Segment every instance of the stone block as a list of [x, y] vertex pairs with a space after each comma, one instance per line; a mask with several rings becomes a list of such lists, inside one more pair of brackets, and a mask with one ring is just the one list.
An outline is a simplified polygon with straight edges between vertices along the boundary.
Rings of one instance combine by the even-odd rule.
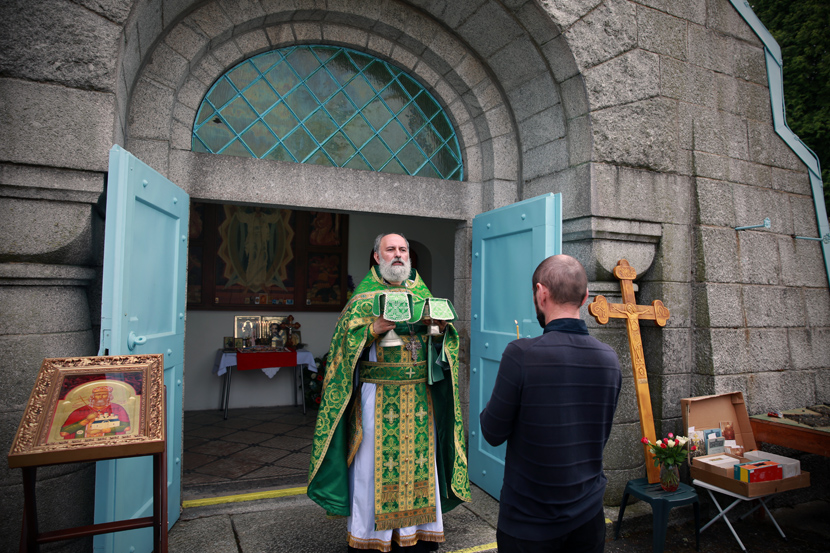
[[133, 95], [129, 120], [131, 137], [148, 139], [167, 140], [169, 136], [174, 102], [174, 90], [159, 84], [145, 77], [140, 80]]
[[582, 75], [577, 75], [560, 84], [560, 88], [561, 102], [565, 111], [566, 119], [570, 120], [588, 113], [589, 107], [587, 93]]
[[[55, 332], [47, 334], [28, 334], [0, 335], [0, 351], [6, 352], [0, 364], [0, 383], [5, 391], [0, 400], [0, 411], [18, 411], [22, 414], [33, 388], [43, 360], [47, 358], [96, 355], [95, 342], [91, 328], [71, 332]], [[24, 314], [16, 313], [15, 318], [20, 318]]]
[[169, 144], [171, 149], [183, 150], [190, 151], [192, 147], [192, 134], [193, 124], [185, 124], [174, 120], [172, 124], [171, 137]]
[[276, 48], [287, 46], [295, 42], [294, 32], [292, 27], [290, 24], [280, 23], [273, 26], [267, 27], [265, 31], [272, 46]]
[[506, 206], [515, 203], [519, 200], [517, 190], [516, 181], [506, 181], [494, 179], [490, 184], [491, 198], [492, 198], [491, 202], [495, 209], [496, 208]]
[[568, 124], [568, 143], [570, 162], [570, 166], [577, 166], [589, 162], [591, 154], [591, 124], [589, 116], [585, 115], [570, 120]]
[[15, 163], [98, 171], [106, 171], [111, 137], [115, 123], [114, 98], [113, 94], [72, 89], [61, 86], [27, 82], [11, 79], [0, 79], [0, 121], [0, 159]]
[[[498, 3], [486, 2], [481, 6], [456, 29], [460, 37], [466, 41], [474, 51], [484, 58], [489, 57], [499, 50], [503, 48], [514, 39], [524, 34], [523, 30], [511, 14]], [[482, 32], [482, 29], [498, 29], [498, 32]]]
[[634, 469], [643, 464], [640, 426], [638, 422], [621, 424], [614, 424], [603, 454], [603, 465], [606, 470], [615, 470]]
[[237, 36], [233, 39], [241, 52], [243, 57], [247, 58], [263, 52], [270, 49], [270, 44], [266, 33], [261, 29], [256, 29]]
[[[697, 222], [700, 224], [727, 227], [734, 226], [734, 211], [732, 187], [731, 183], [701, 178], [695, 178], [695, 191]], [[724, 158], [714, 158], [716, 162]], [[714, 164], [708, 164], [709, 168]], [[716, 171], [707, 171], [711, 173]]]
[[735, 392], [741, 392], [748, 405], [752, 405], [749, 402], [750, 397], [749, 392], [749, 379], [752, 375], [740, 374], [738, 375], [722, 375], [713, 377], [713, 389], [711, 393], [713, 395]]
[[592, 110], [602, 109], [611, 106], [621, 105], [656, 96], [660, 93], [660, 60], [658, 55], [637, 49], [627, 52], [617, 57], [590, 68], [583, 73], [589, 101]]
[[617, 407], [614, 418], [614, 428], [633, 423], [639, 433], [639, 413], [637, 403], [637, 396], [632, 375], [632, 368], [630, 364], [626, 365], [621, 363], [620, 369], [622, 377], [621, 386]]
[[793, 220], [788, 195], [780, 192], [758, 187], [742, 185], [734, 185], [733, 190], [736, 226], [741, 227], [762, 224], [765, 218], [770, 218], [771, 226], [769, 230], [762, 228], [758, 230], [751, 229], [739, 232], [756, 232], [792, 234], [793, 230]]
[[748, 393], [745, 397], [750, 415], [755, 414], [766, 413], [772, 410], [784, 410], [798, 408], [815, 404], [815, 380], [813, 371], [791, 371], [758, 373], [749, 375], [748, 379]]
[[[641, 322], [641, 331], [647, 370], [650, 378], [654, 375], [667, 375], [690, 374], [693, 370], [693, 364], [691, 334], [689, 328], [662, 328], [651, 322]], [[687, 388], [683, 393], [689, 393]], [[673, 396], [674, 398], [687, 396]]]
[[737, 104], [737, 114], [747, 118], [755, 120], [765, 124], [772, 125], [772, 110], [769, 90], [766, 81], [760, 84], [753, 83], [739, 79], [735, 79], [740, 100]]
[[[0, 197], [10, 198], [50, 200], [78, 203], [96, 204], [104, 189], [104, 174], [97, 172], [56, 169], [47, 167], [9, 164], [0, 164]], [[4, 204], [0, 210], [5, 216], [7, 208]], [[4, 220], [0, 225], [1, 230], [4, 226]]]
[[556, 105], [537, 114], [533, 117], [519, 124], [519, 128], [522, 139], [522, 146], [527, 149], [532, 149], [552, 140], [562, 138], [566, 136], [564, 114], [560, 105]]
[[795, 235], [815, 238], [819, 237], [819, 232], [816, 215], [816, 206], [813, 198], [808, 196], [801, 196], [789, 195], [788, 199], [790, 203], [793, 220], [793, 232]]
[[174, 122], [178, 122], [191, 128], [191, 130], [195, 122], [197, 111], [178, 101], [174, 102], [173, 117]]
[[801, 289], [787, 287], [759, 286], [743, 286], [743, 300], [747, 327], [798, 327], [806, 325], [806, 307]]
[[772, 126], [760, 122], [748, 121], [749, 156], [752, 161], [766, 165], [797, 171], [802, 171], [806, 168], [797, 156], [775, 132]]
[[[650, 386], [653, 386], [652, 392], [652, 406], [655, 419], [680, 419], [682, 415], [680, 398], [690, 397], [691, 389], [691, 375], [687, 373], [681, 374], [662, 375], [650, 382]], [[663, 423], [663, 426], [670, 426], [670, 424]], [[665, 431], [660, 434], [666, 434], [669, 431]]]
[[776, 189], [806, 196], [811, 196], [812, 193], [809, 175], [804, 170], [796, 171], [762, 166], [770, 176], [772, 183], [772, 187]]
[[[453, 66], [455, 72], [465, 83], [470, 88], [474, 88], [478, 86], [482, 83], [489, 80], [487, 73], [484, 67], [477, 58], [471, 55], [466, 55], [455, 64]], [[458, 52], [463, 55], [463, 50]]]
[[[543, 111], [548, 110], [559, 103], [558, 88], [552, 80], [549, 74], [544, 74], [524, 83], [515, 89], [506, 92], [517, 121], [522, 122]], [[558, 109], [563, 109], [561, 105]]]
[[702, 227], [696, 227], [695, 256], [696, 269], [695, 276], [699, 282], [738, 282], [740, 278], [740, 268], [737, 262], [738, 258], [737, 240], [735, 231], [731, 229], [722, 229]]
[[680, 146], [686, 149], [713, 153], [739, 159], [751, 160], [747, 138], [747, 122], [738, 116], [699, 105], [679, 104]]
[[182, 76], [188, 72], [189, 61], [163, 42], [154, 49], [149, 65], [148, 63], [142, 74], [171, 88], [176, 89]]
[[720, 0], [706, 0], [705, 4], [707, 13], [706, 26], [724, 34], [738, 38], [757, 46], [762, 45], [754, 32], [730, 3]]
[[538, 44], [544, 44], [560, 35], [559, 31], [550, 19], [535, 2], [519, 2], [520, 6], [518, 9], [514, 8], [514, 14], [526, 31], [533, 39]]
[[560, 26], [568, 42], [579, 67], [583, 70], [615, 57], [637, 46], [637, 30], [636, 5], [625, 0], [606, 0], [568, 28]]
[[602, 0], [542, 0], [540, 3], [543, 10], [549, 14], [559, 29], [568, 28], [585, 15], [602, 3]]
[[56, 332], [75, 332], [86, 331], [91, 327], [88, 301], [85, 288], [80, 286], [2, 286], [0, 290], [0, 298], [4, 307], [5, 317], [0, 322], [0, 335], [46, 334]]
[[638, 40], [639, 46], [648, 51], [666, 55], [679, 60], [685, 60], [687, 56], [686, 46], [687, 36], [687, 22], [683, 19], [669, 15], [656, 10], [642, 8], [637, 10]]
[[[92, 260], [93, 232], [91, 220], [94, 206], [88, 203], [76, 203], [9, 198], [4, 198], [0, 208], [0, 258], [8, 261], [38, 263], [88, 263]], [[39, 220], [42, 224], [31, 224]]]
[[690, 261], [692, 249], [691, 241], [692, 233], [689, 226], [681, 224], [663, 224], [661, 236], [652, 265], [645, 276], [649, 281], [661, 281], [690, 282], [692, 278]]
[[184, 24], [174, 25], [165, 37], [164, 43], [187, 60], [191, 60], [200, 57], [206, 51], [209, 41], [205, 35]]
[[[322, 25], [321, 30], [323, 42], [345, 45], [352, 47], [356, 46], [360, 48], [367, 44], [369, 40], [369, 33], [361, 29], [339, 25]], [[296, 23], [295, 25], [295, 32], [299, 33], [299, 30], [296, 30]], [[309, 32], [315, 32], [311, 28]]]
[[702, 25], [689, 24], [688, 29], [688, 61], [701, 67], [712, 70], [720, 74], [732, 76], [732, 62], [733, 58], [729, 53], [729, 48], [732, 44], [726, 37]]
[[706, 19], [706, 2], [678, 2], [675, 0], [638, 0], [638, 3], [689, 21], [701, 24], [705, 23]]
[[790, 286], [823, 288], [827, 292], [828, 277], [819, 241], [802, 240], [784, 236], [778, 236], [778, 251], [780, 256], [781, 270], [781, 283]]
[[826, 369], [819, 370], [815, 372], [815, 376], [816, 402], [826, 404], [830, 403], [830, 370]]
[[264, 21], [265, 13], [258, 2], [251, 0], [219, 0], [219, 3], [225, 13], [235, 26], [239, 26], [251, 21]]
[[749, 351], [747, 332], [742, 329], [710, 329], [702, 332], [708, 342], [707, 346], [711, 359], [701, 358], [697, 360], [698, 372], [702, 372], [704, 367], [711, 368], [712, 374], [716, 376], [742, 374], [756, 370], [752, 363], [753, 359]]
[[687, 221], [690, 217], [690, 208], [691, 178], [622, 166], [618, 167], [595, 163], [592, 178], [593, 209], [595, 215], [629, 219], [636, 213], [636, 219], [642, 221], [666, 222]]
[[778, 237], [769, 233], [755, 232], [737, 232], [738, 248], [742, 282], [753, 284], [781, 284], [782, 267], [779, 263]]
[[562, 193], [562, 204], [563, 218], [568, 219], [590, 215], [590, 164], [585, 164], [569, 168], [551, 175], [546, 175], [537, 179], [524, 181], [522, 195], [523, 200], [547, 193]]
[[738, 327], [743, 326], [744, 319], [742, 301], [741, 286], [732, 284], [717, 284], [709, 282], [695, 287], [694, 312], [696, 327]]
[[210, 53], [218, 62], [223, 69], [222, 74], [231, 67], [242, 61], [243, 55], [236, 43], [232, 40], [225, 40], [214, 46], [210, 52]]
[[715, 393], [715, 378], [709, 375], [697, 374], [693, 374], [691, 378], [691, 383], [692, 389], [691, 396], [696, 397], [716, 394]]
[[565, 169], [569, 166], [568, 145], [566, 139], [557, 139], [549, 142], [532, 150], [524, 152], [523, 165], [523, 179], [530, 180]]
[[217, 39], [221, 40], [224, 37], [229, 37], [233, 29], [233, 22], [226, 16], [224, 11], [218, 3], [210, 3], [200, 7], [186, 18], [187, 24], [199, 30], [215, 44]]
[[660, 80], [660, 90], [663, 96], [677, 99], [684, 102], [701, 106], [714, 107], [717, 103], [715, 81], [715, 73], [710, 70], [685, 62], [664, 56], [660, 58], [659, 68]]
[[670, 311], [671, 315], [665, 327], [659, 327], [653, 322], [644, 322], [642, 326], [657, 329], [666, 329], [689, 328], [691, 324], [692, 291], [688, 283], [678, 282], [652, 281], [640, 280], [639, 285], [640, 290], [636, 297], [639, 305], [651, 305], [653, 301], [660, 300]]
[[[8, 78], [61, 84], [73, 88], [111, 92], [115, 91], [117, 72], [116, 62], [122, 26], [109, 20], [75, 3], [68, 3], [37, 0], [30, 2], [3, 2], [0, 6], [0, 50], [3, 54], [0, 58], [0, 74]], [[3, 92], [0, 97], [11, 98]]]
[[677, 164], [677, 153], [679, 146], [677, 131], [678, 127], [678, 118], [677, 103], [665, 98], [653, 98], [626, 105], [613, 107], [593, 112], [593, 120], [594, 160], [602, 162], [615, 163], [662, 172], [675, 172]]
[[547, 67], [533, 44], [521, 36], [487, 58], [487, 62], [497, 76], [500, 83], [505, 89], [515, 88], [540, 74], [547, 71]]
[[554, 78], [557, 82], [561, 83], [579, 74], [579, 68], [577, 67], [574, 55], [567, 40], [562, 34], [547, 42], [542, 45], [542, 53], [549, 65]]
[[826, 289], [821, 288], [819, 289], [804, 289], [805, 302], [807, 306], [808, 318], [808, 325], [812, 327], [830, 327], [830, 294], [827, 293]]
[[198, 62], [196, 66], [191, 69], [191, 75], [198, 79], [206, 86], [206, 91], [225, 71], [226, 67], [220, 64], [214, 56], [209, 54], [202, 57]]
[[168, 169], [168, 156], [170, 147], [168, 141], [154, 140], [130, 139], [126, 146], [130, 152], [143, 162], [161, 174], [166, 176]]
[[750, 45], [742, 42], [735, 41], [733, 49], [734, 62], [733, 73], [735, 77], [766, 87], [768, 83], [766, 68], [766, 59], [764, 49], [759, 46]]
[[[479, 83], [472, 91], [476, 96], [481, 107], [487, 114], [489, 120], [492, 120], [491, 115], [492, 110], [499, 108], [504, 109], [504, 99], [500, 90], [491, 80], [486, 80]], [[512, 114], [500, 116], [502, 120], [507, 121], [498, 128], [491, 125], [492, 130], [490, 135], [497, 136], [513, 128]]]
[[788, 339], [788, 330], [780, 328], [773, 329], [750, 329], [746, 332], [748, 340], [749, 371], [753, 372], [782, 371], [792, 369], [790, 358], [790, 345]]
[[791, 328], [787, 330], [789, 340], [792, 363], [792, 367], [799, 370], [810, 369], [830, 369], [830, 328], [826, 327], [818, 328]]

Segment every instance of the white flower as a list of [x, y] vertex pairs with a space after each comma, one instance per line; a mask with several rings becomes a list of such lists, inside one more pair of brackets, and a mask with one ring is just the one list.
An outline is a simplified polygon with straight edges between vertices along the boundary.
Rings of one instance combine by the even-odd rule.
[[667, 441], [668, 447], [674, 447], [676, 443], [675, 440], [668, 439], [670, 440]]

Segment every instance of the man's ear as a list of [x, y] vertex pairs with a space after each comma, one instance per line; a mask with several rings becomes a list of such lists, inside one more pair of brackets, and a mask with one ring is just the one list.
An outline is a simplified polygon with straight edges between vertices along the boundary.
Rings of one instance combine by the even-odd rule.
[[377, 252], [374, 252], [373, 255], [374, 259], [376, 263], [380, 264], [379, 256]]
[[586, 303], [589, 296], [589, 291], [586, 287], [585, 295], [580, 305], [580, 307]]

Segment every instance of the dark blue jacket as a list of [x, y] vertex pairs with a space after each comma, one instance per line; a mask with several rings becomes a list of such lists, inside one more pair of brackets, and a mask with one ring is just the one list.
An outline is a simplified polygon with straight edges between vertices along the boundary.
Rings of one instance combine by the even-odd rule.
[[505, 348], [491, 398], [480, 417], [482, 435], [493, 447], [507, 441], [504, 480], [500, 498], [499, 529], [516, 538], [537, 541], [558, 538], [587, 522], [600, 511], [607, 480], [603, 473], [603, 451], [611, 430], [621, 384], [621, 375], [617, 355], [609, 346], [589, 336], [585, 323], [578, 319], [556, 319], [547, 324], [543, 336], [513, 341]]

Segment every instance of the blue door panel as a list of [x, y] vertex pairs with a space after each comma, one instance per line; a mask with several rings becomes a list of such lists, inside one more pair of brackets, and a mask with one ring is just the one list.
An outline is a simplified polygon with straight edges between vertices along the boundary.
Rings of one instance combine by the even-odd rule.
[[[178, 520], [180, 509], [181, 461], [182, 388], [186, 286], [186, 268], [189, 198], [185, 192], [119, 146], [111, 148], [107, 196], [102, 303], [101, 355], [163, 354], [166, 391], [168, 515], [168, 527]], [[152, 515], [152, 457], [144, 457], [98, 462], [96, 469], [95, 522], [106, 522]], [[95, 552], [125, 551], [146, 552], [152, 551], [152, 528], [95, 536], [94, 543]]]
[[536, 266], [547, 257], [561, 253], [561, 195], [549, 194], [507, 206], [476, 216], [473, 221], [473, 256], [471, 302], [470, 431], [469, 474], [472, 481], [495, 498], [499, 498], [503, 479], [505, 443], [495, 448], [484, 440], [480, 433], [479, 415], [489, 400], [497, 375], [502, 353], [507, 345], [517, 338], [517, 322], [522, 338], [541, 335], [533, 304], [531, 278]]

